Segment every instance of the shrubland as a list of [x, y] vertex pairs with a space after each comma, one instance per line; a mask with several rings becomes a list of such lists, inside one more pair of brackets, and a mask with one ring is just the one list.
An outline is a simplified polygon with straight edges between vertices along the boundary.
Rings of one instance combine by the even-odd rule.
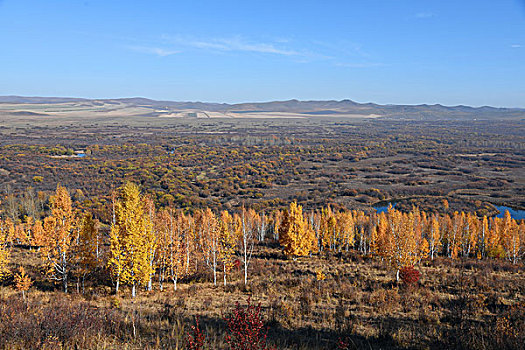
[[[156, 120], [143, 124], [100, 124], [88, 121], [74, 125], [0, 128], [0, 349], [97, 349], [251, 349], [255, 348], [298, 349], [434, 349], [520, 349], [525, 341], [524, 222], [506, 214], [498, 216], [495, 204], [524, 209], [523, 168], [525, 146], [521, 121], [429, 121], [318, 119], [298, 120]], [[384, 207], [379, 213], [371, 206]]]
[[196, 210], [193, 214], [171, 208], [156, 208], [151, 199], [131, 182], [114, 192], [109, 223], [99, 222], [90, 212], [75, 207], [66, 188], [58, 186], [44, 217], [14, 223], [8, 218], [2, 219], [3, 285], [0, 289], [1, 338], [3, 348], [206, 348], [223, 349], [430, 348], [518, 348], [524, 341], [525, 327], [523, 260], [525, 223], [512, 219], [508, 213], [504, 218], [479, 218], [469, 213], [430, 215], [416, 208], [406, 214], [393, 208], [382, 214], [326, 208], [307, 211], [295, 202], [283, 211], [261, 212], [245, 207], [238, 212], [215, 212], [208, 208]]

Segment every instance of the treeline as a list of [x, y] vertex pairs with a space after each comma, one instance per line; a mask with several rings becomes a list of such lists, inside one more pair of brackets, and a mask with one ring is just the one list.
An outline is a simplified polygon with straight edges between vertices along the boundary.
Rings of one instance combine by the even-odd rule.
[[525, 251], [525, 222], [514, 220], [507, 211], [504, 218], [478, 217], [471, 213], [457, 212], [442, 215], [426, 213], [415, 208], [407, 214], [390, 207], [387, 212], [368, 214], [362, 211], [350, 210], [335, 211], [329, 207], [318, 210], [305, 211], [294, 202], [284, 211], [260, 212], [244, 207], [237, 212], [215, 212], [208, 208], [189, 213], [168, 207], [158, 210], [150, 197], [141, 194], [137, 185], [128, 182], [112, 195], [112, 204], [109, 210], [110, 222], [100, 223], [91, 212], [73, 207], [71, 197], [66, 188], [59, 186], [49, 200], [49, 215], [42, 217], [25, 216], [23, 220], [16, 222], [8, 217], [0, 217], [0, 279], [8, 277], [12, 273], [8, 270], [9, 254], [13, 245], [25, 245], [41, 256], [48, 277], [62, 284], [66, 293], [69, 285], [76, 282], [77, 290], [84, 287], [84, 281], [101, 272], [111, 282], [117, 293], [123, 284], [131, 287], [133, 297], [140, 286], [150, 291], [156, 284], [161, 291], [169, 283], [175, 290], [179, 280], [207, 268], [212, 273], [214, 285], [222, 276], [222, 283], [226, 285], [233, 268], [243, 269], [245, 285], [249, 280], [250, 265], [256, 244], [266, 240], [278, 240], [286, 255], [295, 258], [325, 251], [341, 252], [354, 249], [365, 255], [377, 256], [386, 261], [399, 273], [401, 268], [415, 265], [425, 259], [433, 259], [439, 256], [451, 258], [466, 257], [481, 259], [506, 259], [516, 264], [522, 259]]

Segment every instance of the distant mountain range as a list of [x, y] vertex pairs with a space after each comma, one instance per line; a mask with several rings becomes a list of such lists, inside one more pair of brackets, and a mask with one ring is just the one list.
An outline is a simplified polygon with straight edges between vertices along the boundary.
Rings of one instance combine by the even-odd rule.
[[[481, 107], [432, 105], [382, 105], [371, 103], [358, 103], [350, 100], [332, 101], [302, 101], [296, 100], [234, 104], [218, 103], [190, 102], [158, 101], [145, 98], [95, 99], [50, 97], [0, 96], [0, 111], [8, 112], [1, 106], [10, 105], [9, 114], [14, 115], [18, 113], [30, 113], [39, 114], [41, 110], [33, 111], [30, 105], [56, 105], [56, 107], [81, 108], [95, 107], [114, 111], [119, 109], [126, 110], [133, 108], [140, 110], [140, 115], [166, 117], [184, 117], [215, 118], [270, 117], [274, 118], [283, 117], [348, 117], [361, 118], [371, 117], [378, 118], [422, 120], [441, 119], [453, 120], [458, 119], [525, 119], [525, 109], [517, 108], [498, 108], [486, 106]], [[22, 112], [12, 108], [19, 104]]]

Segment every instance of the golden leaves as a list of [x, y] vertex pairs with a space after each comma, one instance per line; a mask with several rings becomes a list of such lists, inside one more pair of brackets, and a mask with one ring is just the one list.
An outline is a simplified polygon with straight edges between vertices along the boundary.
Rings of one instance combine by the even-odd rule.
[[312, 251], [313, 251], [316, 245], [315, 237], [315, 233], [308, 224], [307, 220], [303, 216], [302, 207], [295, 202], [293, 202], [285, 213], [284, 217], [279, 230], [279, 240], [284, 249], [285, 254], [296, 257], [299, 256], [306, 256]]

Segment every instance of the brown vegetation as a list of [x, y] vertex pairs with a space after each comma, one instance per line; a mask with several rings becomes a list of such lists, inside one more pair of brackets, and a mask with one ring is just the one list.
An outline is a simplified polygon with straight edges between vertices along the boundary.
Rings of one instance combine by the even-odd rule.
[[[9, 286], [0, 288], [0, 337], [3, 348], [101, 348], [148, 348], [153, 349], [184, 348], [186, 334], [197, 315], [210, 347], [216, 349], [228, 348], [225, 340], [226, 324], [221, 318], [239, 302], [245, 306], [249, 297], [256, 303], [261, 303], [264, 316], [268, 322], [268, 341], [279, 349], [331, 349], [341, 339], [350, 344], [349, 348], [403, 348], [518, 349], [525, 339], [524, 279], [523, 266], [494, 261], [479, 261], [471, 259], [451, 260], [441, 258], [423, 263], [419, 268], [423, 276], [416, 286], [409, 288], [395, 283], [387, 265], [378, 259], [362, 258], [354, 251], [339, 253], [327, 252], [318, 256], [301, 258], [296, 261], [286, 259], [280, 248], [264, 243], [257, 246], [249, 285], [244, 287], [242, 271], [233, 271], [232, 282], [226, 287], [213, 285], [211, 274], [206, 269], [181, 283], [177, 291], [166, 289], [161, 292], [156, 285], [153, 292], [142, 292], [133, 300], [129, 297], [113, 295], [109, 286], [88, 285], [84, 294], [54, 292], [40, 279], [38, 266], [26, 266], [37, 282], [35, 287], [29, 291], [27, 306]], [[33, 253], [26, 249], [15, 248], [13, 266], [31, 259]], [[323, 271], [325, 280], [316, 279], [317, 270]]]
[[[509, 121], [440, 122], [407, 122], [382, 120], [356, 121], [312, 118], [305, 120], [183, 120], [159, 121], [153, 118], [150, 125], [134, 124], [133, 120], [118, 125], [89, 123], [31, 128], [0, 128], [0, 186], [13, 196], [20, 196], [31, 186], [36, 199], [40, 190], [49, 193], [60, 183], [75, 192], [73, 200], [84, 207], [97, 210], [100, 215], [105, 214], [112, 190], [128, 181], [141, 184], [158, 206], [171, 205], [181, 208], [235, 209], [247, 204], [259, 208], [280, 208], [295, 200], [306, 208], [320, 207], [329, 203], [353, 209], [370, 209], [371, 205], [397, 203], [397, 208], [407, 211], [414, 205], [426, 211], [443, 212], [442, 199], [448, 199], [451, 211], [470, 211], [489, 216], [497, 213], [493, 204], [525, 209], [525, 194], [522, 186], [525, 142], [522, 123]], [[73, 154], [82, 150], [86, 156], [58, 158], [52, 156]], [[13, 216], [18, 208], [11, 208]]]
[[[189, 347], [190, 334], [211, 349], [232, 349], [228, 314], [245, 317], [244, 310], [257, 311], [259, 332], [267, 337], [259, 346], [280, 349], [442, 348], [459, 349], [518, 349], [525, 341], [525, 222], [509, 217], [495, 218], [494, 203], [524, 208], [523, 175], [523, 135], [521, 122], [430, 122], [322, 120], [259, 121], [166, 121], [161, 124], [90, 125], [0, 129], [0, 184], [4, 184], [0, 206], [0, 348], [181, 349]], [[394, 202], [396, 206], [384, 213], [376, 213], [371, 204], [387, 205]], [[246, 305], [260, 305], [260, 312]]]

